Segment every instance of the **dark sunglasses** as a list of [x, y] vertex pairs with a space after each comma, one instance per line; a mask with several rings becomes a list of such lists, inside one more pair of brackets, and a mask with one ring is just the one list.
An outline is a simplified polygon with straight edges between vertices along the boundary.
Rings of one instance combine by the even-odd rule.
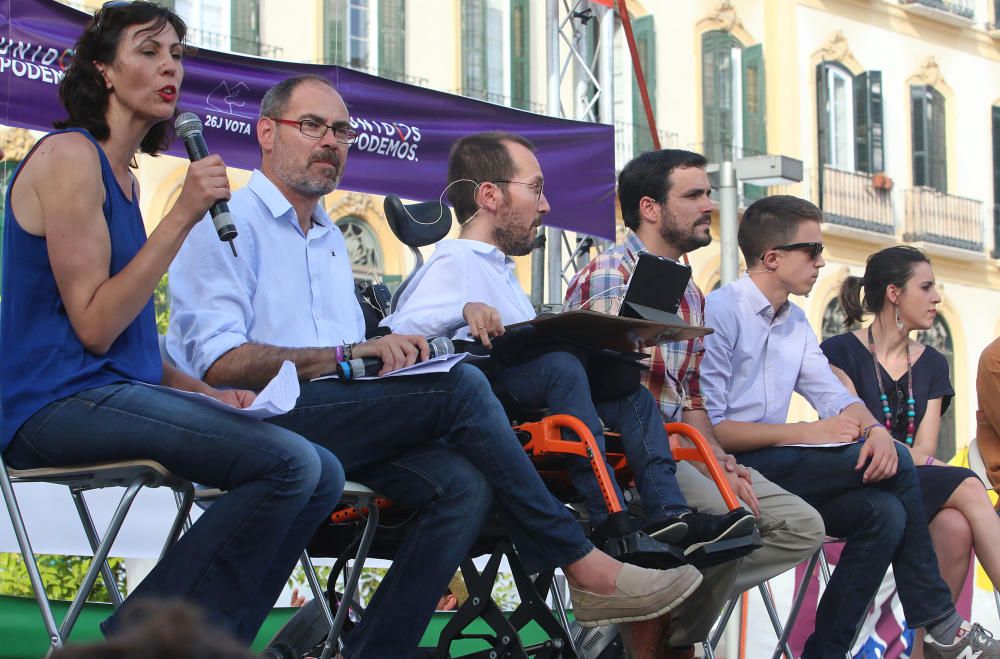
[[824, 250], [824, 244], [820, 242], [803, 242], [799, 243], [795, 243], [782, 245], [771, 248], [771, 250], [781, 250], [785, 251], [790, 250], [809, 250], [808, 253], [809, 257], [814, 261], [818, 259]]
[[104, 3], [94, 16], [95, 26], [95, 30], [99, 35], [104, 27], [103, 22], [109, 10], [125, 7], [132, 4], [132, 0], [111, 0]]

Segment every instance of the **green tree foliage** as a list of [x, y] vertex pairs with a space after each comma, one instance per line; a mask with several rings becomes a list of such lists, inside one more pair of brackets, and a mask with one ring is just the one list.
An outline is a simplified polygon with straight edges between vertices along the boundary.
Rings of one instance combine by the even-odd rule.
[[165, 273], [158, 284], [154, 291], [153, 297], [158, 334], [166, 334], [168, 326], [170, 309], [169, 308], [168, 275]]
[[[91, 563], [91, 556], [72, 556], [41, 554], [35, 557], [49, 599], [68, 600], [73, 599]], [[14, 596], [33, 597], [33, 592], [24, 562], [20, 554], [14, 553], [0, 553], [0, 594]], [[124, 593], [125, 585], [125, 575], [124, 560], [120, 558], [110, 558], [109, 563], [119, 591]], [[100, 576], [88, 600], [94, 602], [110, 602], [109, 593]]]

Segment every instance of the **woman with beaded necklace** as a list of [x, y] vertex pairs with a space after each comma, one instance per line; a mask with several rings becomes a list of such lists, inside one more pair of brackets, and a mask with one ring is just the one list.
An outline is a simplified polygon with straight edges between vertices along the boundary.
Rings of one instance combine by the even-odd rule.
[[[1000, 522], [981, 481], [971, 470], [947, 465], [935, 458], [942, 417], [954, 395], [947, 362], [941, 353], [910, 338], [910, 332], [930, 329], [940, 302], [930, 261], [920, 250], [906, 246], [894, 246], [870, 255], [863, 278], [848, 276], [841, 288], [839, 301], [845, 313], [847, 327], [859, 323], [866, 312], [875, 315], [870, 326], [833, 337], [820, 344], [837, 377], [863, 400], [877, 420], [883, 422], [894, 438], [909, 448], [920, 478], [925, 510], [941, 572], [957, 600], [967, 574], [972, 547], [993, 583], [1000, 583]], [[912, 657], [922, 656], [921, 643], [917, 642]]]

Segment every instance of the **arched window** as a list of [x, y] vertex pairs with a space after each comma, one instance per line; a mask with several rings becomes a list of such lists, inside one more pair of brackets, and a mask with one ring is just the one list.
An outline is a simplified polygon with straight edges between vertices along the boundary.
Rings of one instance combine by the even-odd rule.
[[384, 273], [384, 262], [382, 250], [378, 237], [367, 222], [359, 217], [348, 215], [337, 220], [336, 224], [342, 233], [348, 248], [355, 280], [359, 282], [366, 282], [381, 277]]

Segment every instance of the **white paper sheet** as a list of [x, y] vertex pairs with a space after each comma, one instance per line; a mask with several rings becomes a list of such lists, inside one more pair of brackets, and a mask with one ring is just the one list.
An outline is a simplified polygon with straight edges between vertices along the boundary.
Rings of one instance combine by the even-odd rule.
[[[458, 363], [470, 356], [469, 352], [443, 355], [392, 371], [383, 376], [365, 376], [352, 378], [352, 380], [372, 380], [386, 377], [405, 376], [448, 372]], [[338, 374], [330, 374], [313, 379], [315, 381], [329, 379], [339, 379]]]
[[158, 385], [147, 385], [156, 388], [163, 389], [180, 396], [199, 401], [235, 414], [261, 419], [283, 414], [291, 410], [294, 406], [300, 393], [300, 388], [294, 363], [285, 360], [276, 375], [257, 396], [251, 405], [245, 408], [237, 408], [204, 394], [192, 392], [182, 391]]

